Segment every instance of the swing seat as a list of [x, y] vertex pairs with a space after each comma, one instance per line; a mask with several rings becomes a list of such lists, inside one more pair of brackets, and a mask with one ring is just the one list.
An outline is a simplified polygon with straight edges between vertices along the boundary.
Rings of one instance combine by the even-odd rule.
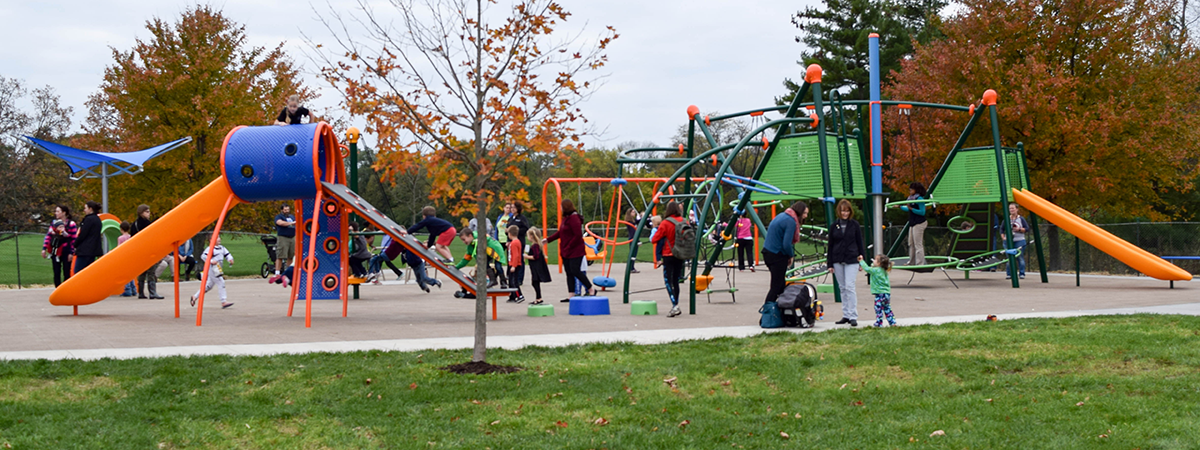
[[606, 250], [602, 250], [598, 251], [599, 247], [596, 239], [591, 236], [584, 236], [585, 246], [586, 261], [591, 261], [604, 260], [606, 257]]
[[593, 279], [593, 284], [600, 287], [605, 288], [612, 288], [616, 286], [616, 282], [614, 278], [602, 276], [598, 276]]

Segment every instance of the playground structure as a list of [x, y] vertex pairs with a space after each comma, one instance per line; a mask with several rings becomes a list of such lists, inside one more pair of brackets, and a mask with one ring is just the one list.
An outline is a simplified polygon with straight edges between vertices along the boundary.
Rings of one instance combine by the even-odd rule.
[[[870, 207], [863, 208], [868, 253], [883, 253], [883, 214], [885, 202], [882, 179], [882, 108], [933, 108], [967, 113], [968, 119], [928, 190], [929, 198], [921, 201], [940, 205], [967, 204], [964, 213], [951, 219], [958, 235], [966, 235], [978, 226], [970, 205], [1016, 202], [1028, 209], [1043, 284], [1048, 282], [1037, 223], [1039, 215], [1144, 274], [1163, 280], [1191, 280], [1191, 274], [1112, 235], [1031, 193], [1023, 146], [1008, 147], [1001, 144], [997, 92], [987, 89], [976, 103], [966, 106], [880, 99], [878, 61], [878, 34], [870, 35], [871, 99], [849, 101], [834, 89], [826, 102], [821, 84], [822, 68], [811, 64], [791, 105], [767, 107], [714, 117], [702, 117], [697, 106], [688, 107], [687, 143], [679, 148], [680, 158], [639, 158], [637, 154], [671, 152], [670, 148], [627, 149], [618, 160], [619, 165], [665, 163], [682, 164], [654, 193], [656, 203], [671, 199], [687, 199], [697, 211], [698, 231], [714, 224], [726, 224], [721, 236], [728, 236], [737, 217], [747, 214], [764, 233], [765, 229], [753, 209], [758, 201], [818, 200], [824, 204], [826, 230], [834, 221], [833, 204], [841, 199], [869, 201]], [[958, 256], [951, 255], [926, 257], [937, 262], [919, 266], [905, 266], [903, 259], [897, 261], [897, 269], [922, 270], [954, 268], [968, 273], [1006, 263], [1013, 267], [1021, 250], [1014, 247], [1011, 223], [1004, 219], [999, 226], [1005, 236], [1004, 248], [993, 250], [966, 249], [969, 238], [955, 239], [955, 248], [963, 244]], [[769, 113], [783, 116], [760, 123], [737, 142], [722, 145], [714, 139], [711, 123], [745, 117], [757, 118]], [[689, 313], [696, 314], [695, 296], [698, 284], [708, 277], [718, 256], [712, 254], [690, 260]], [[763, 152], [749, 177], [731, 173], [730, 165], [745, 149], [760, 148]], [[991, 146], [964, 147], [985, 115], [990, 122]], [[727, 183], [741, 190], [728, 218], [721, 218], [721, 186]], [[711, 163], [719, 167], [711, 177], [721, 182], [692, 186], [690, 180], [695, 169]], [[817, 275], [825, 272], [819, 259], [792, 270], [793, 280]], [[847, 128], [848, 108], [865, 109], [870, 114], [859, 114], [857, 127]], [[646, 207], [634, 235], [641, 235], [654, 204]], [[623, 302], [630, 302], [630, 270], [626, 269]], [[628, 260], [635, 261], [640, 243], [633, 241]], [[818, 241], [822, 229], [805, 226], [813, 231], [808, 237]], [[681, 192], [666, 192], [680, 179], [684, 186]], [[895, 253], [907, 230], [907, 226], [888, 253]], [[709, 149], [697, 153], [697, 140], [703, 138]], [[1019, 288], [1019, 277], [1011, 277], [1012, 287]], [[912, 203], [904, 199], [887, 205]], [[840, 292], [834, 279], [833, 293]], [[703, 258], [703, 272], [697, 271]]]
[[[623, 212], [630, 208], [640, 211], [648, 208], [652, 215], [657, 213], [657, 197], [647, 199], [640, 185], [652, 184], [652, 191], [657, 192], [668, 179], [660, 177], [652, 178], [549, 178], [542, 186], [542, 211], [555, 211], [557, 219], [551, 223], [550, 214], [543, 214], [542, 227], [546, 229], [561, 222], [562, 218], [561, 200], [569, 197], [569, 185], [576, 185], [576, 209], [583, 208], [583, 185], [595, 184], [597, 188], [596, 199], [590, 219], [584, 226], [588, 263], [599, 262], [601, 266], [600, 274], [594, 278], [594, 283], [604, 289], [615, 286], [615, 280], [611, 280], [611, 270], [619, 247], [631, 244], [631, 239], [619, 240], [619, 233], [623, 228], [637, 225], [625, 220]], [[734, 293], [737, 289], [731, 274], [727, 289], [715, 289], [707, 282], [698, 288], [709, 294], [720, 292]], [[642, 207], [638, 208], [627, 190], [627, 186], [636, 186]], [[700, 177], [689, 180], [694, 183], [710, 183], [714, 179]], [[676, 186], [667, 186], [664, 191], [668, 197], [674, 194]], [[559, 273], [562, 273], [562, 259], [560, 254], [557, 259], [559, 264]], [[716, 249], [709, 247], [702, 247], [706, 254]], [[759, 236], [756, 227], [754, 237], [756, 247]], [[604, 227], [598, 233], [595, 227]]]
[[[50, 294], [50, 303], [57, 306], [73, 306], [76, 315], [80, 306], [96, 303], [120, 292], [124, 283], [177, 249], [180, 244], [215, 221], [216, 225], [207, 252], [215, 245], [227, 213], [237, 204], [262, 201], [293, 200], [299, 217], [296, 240], [298, 262], [287, 313], [291, 317], [296, 300], [305, 300], [305, 326], [310, 328], [314, 299], [342, 300], [342, 316], [348, 313], [348, 217], [352, 212], [371, 223], [469, 292], [475, 295], [475, 283], [456, 269], [443, 263], [435, 254], [347, 187], [343, 157], [354, 154], [347, 146], [339, 145], [330, 126], [323, 122], [305, 125], [237, 127], [227, 135], [222, 146], [220, 161], [222, 175], [122, 245], [117, 247], [65, 282]], [[175, 318], [180, 317], [178, 265], [173, 263], [175, 279]], [[205, 294], [202, 290], [197, 304], [196, 325], [202, 325]], [[485, 291], [492, 300], [494, 320], [496, 316], [495, 296], [510, 294], [511, 289]], [[356, 128], [347, 131], [347, 139], [353, 147], [359, 138]], [[206, 284], [209, 271], [204, 271]]]

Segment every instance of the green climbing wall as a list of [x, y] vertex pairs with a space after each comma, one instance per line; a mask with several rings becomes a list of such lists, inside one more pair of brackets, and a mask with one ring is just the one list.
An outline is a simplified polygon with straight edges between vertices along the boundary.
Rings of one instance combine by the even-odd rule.
[[[992, 147], [964, 149], [955, 154], [944, 174], [930, 192], [931, 199], [943, 204], [994, 202], [1000, 201], [999, 180], [994, 150]], [[1028, 188], [1028, 181], [1024, 176], [1024, 162], [1013, 149], [1005, 149], [1005, 166], [1006, 179], [1010, 188]], [[1007, 197], [1011, 200], [1011, 194]]]
[[[753, 201], [790, 200], [819, 198], [824, 197], [823, 178], [818, 138], [816, 134], [782, 139], [763, 172], [762, 181], [785, 191], [787, 195], [774, 195], [755, 192], [751, 197]], [[835, 137], [827, 136], [827, 149], [829, 156], [831, 187], [835, 198], [864, 199], [867, 191], [862, 175], [862, 160], [855, 140], [849, 139], [847, 150], [840, 150]]]

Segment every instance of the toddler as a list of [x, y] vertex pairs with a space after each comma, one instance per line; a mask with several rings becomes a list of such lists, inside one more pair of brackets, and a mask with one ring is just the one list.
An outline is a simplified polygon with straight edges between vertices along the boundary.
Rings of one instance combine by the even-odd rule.
[[[202, 259], [206, 266], [208, 271], [207, 278], [204, 282], [203, 291], [207, 292], [216, 287], [221, 301], [222, 309], [233, 306], [233, 303], [227, 301], [226, 289], [222, 263], [228, 261], [230, 265], [234, 265], [234, 258], [228, 250], [221, 245], [221, 239], [218, 237], [216, 241], [216, 246], [205, 250], [202, 256]], [[191, 298], [191, 306], [195, 306], [200, 294], [199, 290]]]
[[535, 291], [536, 299], [532, 304], [543, 304], [541, 289], [541, 284], [551, 282], [550, 271], [546, 259], [544, 250], [540, 243], [542, 242], [541, 230], [535, 227], [531, 227], [527, 232], [527, 241], [532, 243], [526, 249], [524, 255], [524, 259], [528, 261], [531, 283]]
[[890, 326], [895, 326], [896, 324], [890, 304], [890, 284], [888, 273], [892, 267], [890, 259], [881, 254], [875, 257], [873, 266], [869, 266], [864, 262], [862, 256], [858, 256], [858, 261], [861, 267], [869, 277], [871, 293], [876, 297], [874, 303], [876, 318], [875, 327], [881, 327], [885, 316]]
[[525, 266], [523, 256], [523, 241], [519, 237], [519, 228], [515, 225], [511, 225], [507, 227], [508, 250], [508, 269], [507, 274], [510, 288], [514, 288], [517, 290], [511, 294], [508, 302], [513, 303], [521, 303], [525, 301], [521, 288], [525, 273]]
[[[130, 232], [132, 227], [132, 224], [128, 222], [121, 222], [120, 226], [121, 235], [117, 239], [117, 245], [119, 246], [125, 243], [131, 236]], [[121, 296], [124, 297], [132, 297], [136, 295], [137, 291], [136, 283], [132, 280], [127, 283]]]

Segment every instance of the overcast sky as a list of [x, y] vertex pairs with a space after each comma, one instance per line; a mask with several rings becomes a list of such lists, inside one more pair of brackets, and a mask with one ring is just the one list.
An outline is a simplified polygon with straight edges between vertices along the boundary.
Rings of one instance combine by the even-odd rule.
[[[583, 27], [597, 35], [607, 25], [615, 26], [620, 36], [610, 48], [605, 85], [581, 108], [594, 125], [606, 130], [602, 138], [589, 139], [591, 145], [613, 146], [624, 141], [648, 141], [665, 146], [676, 128], [685, 122], [687, 105], [696, 104], [704, 111], [734, 112], [770, 105], [781, 92], [784, 77], [798, 78], [802, 70], [796, 63], [801, 46], [793, 41], [797, 31], [790, 22], [790, 14], [817, 1], [622, 0], [560, 0], [572, 15], [570, 27]], [[51, 86], [61, 95], [63, 103], [75, 109], [73, 126], [78, 129], [86, 114], [84, 103], [101, 83], [104, 70], [113, 61], [110, 47], [128, 51], [136, 38], [147, 39], [146, 21], [157, 16], [172, 22], [195, 1], [170, 0], [62, 1], [0, 0], [0, 17], [7, 19], [0, 29], [0, 55], [0, 76], [23, 79], [29, 87]], [[301, 30], [319, 40], [327, 36], [308, 1], [255, 0], [209, 3], [237, 22], [244, 24], [252, 45], [272, 47], [282, 41], [287, 51], [305, 70], [309, 86], [319, 86], [322, 97], [312, 104], [318, 109], [338, 108], [338, 95], [315, 78], [316, 64], [308, 59]], [[337, 9], [351, 10], [352, 1], [330, 0]], [[315, 9], [326, 10], [324, 0]]]

